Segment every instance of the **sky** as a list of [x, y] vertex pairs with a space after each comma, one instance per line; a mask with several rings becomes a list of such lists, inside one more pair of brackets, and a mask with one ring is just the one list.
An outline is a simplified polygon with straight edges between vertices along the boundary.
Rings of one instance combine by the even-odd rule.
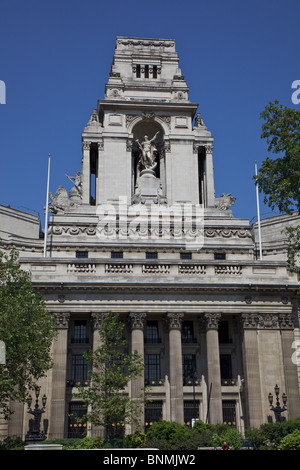
[[[268, 103], [277, 99], [283, 105], [300, 110], [300, 104], [292, 104], [292, 83], [300, 78], [300, 0], [191, 0], [187, 2], [176, 0], [153, 0], [149, 2], [133, 0], [116, 0], [112, 2], [101, 0], [0, 0], [0, 80], [5, 83], [5, 104], [0, 103], [0, 204], [40, 215], [43, 228], [47, 178], [48, 154], [51, 153], [50, 191], [54, 194], [60, 184], [69, 190], [72, 186], [65, 175], [74, 175], [81, 167], [81, 134], [98, 99], [104, 99], [104, 91], [111, 65], [117, 36], [175, 39], [180, 68], [189, 88], [189, 99], [197, 105], [205, 124], [214, 137], [213, 155], [216, 197], [229, 192], [237, 199], [232, 209], [234, 217], [248, 219], [252, 223], [257, 217], [256, 194], [253, 178], [256, 160], [258, 168], [267, 155], [267, 142], [261, 139], [262, 118], [258, 117]], [[260, 210], [262, 218], [274, 215], [260, 195]]]

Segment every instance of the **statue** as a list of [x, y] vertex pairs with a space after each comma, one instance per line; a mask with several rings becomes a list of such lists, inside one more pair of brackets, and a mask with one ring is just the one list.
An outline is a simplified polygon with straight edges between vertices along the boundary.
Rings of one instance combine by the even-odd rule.
[[231, 193], [228, 194], [224, 193], [223, 193], [221, 197], [217, 198], [216, 197], [216, 202], [215, 207], [216, 207], [221, 210], [228, 210], [230, 206], [234, 204], [236, 200], [236, 198], [231, 196]]
[[62, 213], [67, 209], [70, 207], [70, 202], [67, 191], [63, 186], [59, 186], [54, 196], [50, 191], [49, 194], [49, 199], [50, 197], [51, 201], [49, 204], [49, 211], [55, 214], [58, 213]]
[[157, 166], [157, 162], [155, 162], [156, 157], [157, 153], [157, 149], [154, 142], [156, 138], [159, 133], [159, 130], [154, 136], [153, 138], [149, 140], [147, 135], [145, 136], [144, 137], [144, 141], [140, 144], [139, 139], [135, 139], [138, 144], [140, 149], [141, 150], [139, 163], [143, 166], [143, 169], [148, 169], [153, 170]]
[[77, 171], [75, 177], [73, 177], [66, 175], [69, 180], [73, 182], [74, 182], [75, 187], [78, 192], [81, 198], [82, 196], [82, 187], [81, 176], [79, 171]]

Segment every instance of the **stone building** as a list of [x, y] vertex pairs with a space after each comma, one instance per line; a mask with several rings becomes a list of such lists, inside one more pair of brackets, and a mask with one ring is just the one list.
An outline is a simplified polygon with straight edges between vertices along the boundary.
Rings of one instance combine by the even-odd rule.
[[[87, 349], [96, 347], [102, 315], [110, 311], [117, 312], [125, 322], [130, 347], [144, 356], [145, 372], [138, 385], [142, 387], [145, 382], [151, 385], [152, 400], [145, 408], [143, 420], [146, 428], [160, 418], [190, 425], [195, 418], [212, 423], [226, 422], [242, 431], [249, 426], [256, 426], [275, 418], [267, 400], [276, 383], [288, 398], [285, 419], [299, 416], [299, 367], [293, 358], [299, 335], [298, 277], [286, 269], [286, 242], [282, 230], [285, 226], [299, 224], [299, 215], [275, 217], [262, 221], [263, 259], [259, 257], [257, 227], [249, 225], [249, 220], [234, 218], [231, 207], [236, 199], [229, 194], [215, 195], [213, 168], [213, 136], [204, 123], [196, 105], [189, 100], [189, 89], [179, 66], [174, 40], [118, 37], [104, 98], [99, 100], [82, 134], [82, 160], [76, 175], [70, 178], [75, 186], [68, 192], [62, 185], [50, 199], [50, 212], [47, 240], [47, 255], [43, 256], [44, 241], [38, 218], [4, 206], [0, 206], [0, 235], [6, 248], [16, 247], [20, 252], [22, 267], [31, 271], [33, 284], [44, 296], [49, 312], [57, 316], [59, 334], [53, 345], [54, 366], [40, 385], [48, 399], [45, 416], [48, 421], [48, 437], [74, 436], [81, 432], [69, 416], [70, 412], [84, 413], [83, 404], [73, 397], [77, 382], [85, 383], [88, 378], [83, 354]], [[13, 403], [14, 417], [0, 427], [1, 436], [26, 435], [29, 417], [25, 405]], [[135, 397], [138, 386], [128, 387], [128, 393]]]

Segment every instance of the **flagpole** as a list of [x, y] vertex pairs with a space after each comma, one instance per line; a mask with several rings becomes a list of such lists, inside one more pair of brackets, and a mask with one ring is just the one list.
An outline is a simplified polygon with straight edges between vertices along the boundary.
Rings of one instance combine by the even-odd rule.
[[[259, 199], [259, 195], [258, 184], [256, 180], [256, 192], [257, 206], [258, 224], [259, 243], [260, 260], [262, 260], [262, 249], [261, 234], [260, 215]], [[255, 161], [255, 174], [257, 177], [257, 161]]]
[[47, 242], [48, 224], [48, 211], [49, 193], [49, 189], [50, 171], [50, 159], [51, 155], [49, 152], [48, 165], [47, 186], [46, 201], [46, 206], [45, 221], [44, 240], [44, 257], [46, 257]]

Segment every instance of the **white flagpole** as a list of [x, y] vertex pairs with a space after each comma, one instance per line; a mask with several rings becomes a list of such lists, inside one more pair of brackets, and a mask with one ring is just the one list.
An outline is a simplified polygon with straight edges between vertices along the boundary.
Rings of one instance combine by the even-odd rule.
[[44, 236], [44, 257], [46, 257], [47, 242], [48, 224], [48, 209], [49, 193], [49, 189], [50, 171], [50, 158], [51, 156], [49, 152], [48, 167], [47, 184], [46, 203], [45, 225]]
[[[262, 260], [262, 250], [261, 233], [260, 216], [259, 197], [258, 183], [256, 181], [256, 192], [257, 206], [258, 224], [259, 243], [260, 260]], [[255, 174], [257, 177], [257, 161], [255, 161]]]

